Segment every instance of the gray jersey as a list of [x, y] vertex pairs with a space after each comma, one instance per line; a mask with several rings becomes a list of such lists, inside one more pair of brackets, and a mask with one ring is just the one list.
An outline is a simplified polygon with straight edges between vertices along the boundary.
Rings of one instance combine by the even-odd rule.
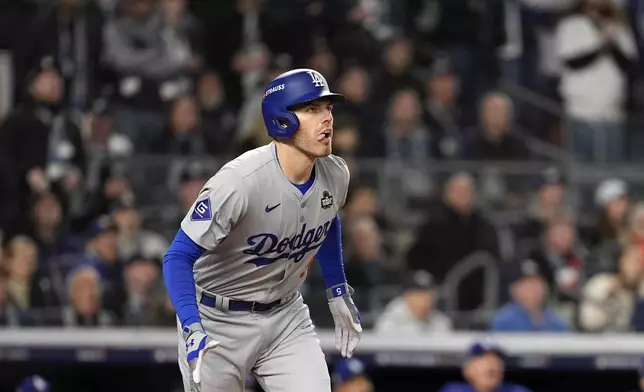
[[183, 220], [181, 227], [190, 238], [207, 251], [194, 264], [194, 273], [196, 285], [207, 292], [240, 300], [268, 303], [291, 294], [298, 290], [306, 275], [307, 269], [327, 235], [331, 223], [339, 209], [344, 205], [349, 183], [349, 171], [343, 159], [333, 155], [317, 159], [315, 166], [315, 179], [309, 190], [303, 195], [283, 174], [276, 156], [275, 145], [271, 144], [247, 152], [228, 163], [205, 184], [191, 210]]

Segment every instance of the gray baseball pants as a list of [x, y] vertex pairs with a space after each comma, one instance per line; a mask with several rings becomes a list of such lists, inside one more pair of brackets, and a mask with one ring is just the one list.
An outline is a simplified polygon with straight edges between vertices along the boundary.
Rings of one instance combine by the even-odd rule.
[[214, 340], [219, 341], [220, 345], [205, 354], [201, 371], [202, 382], [193, 388], [191, 381], [189, 368], [186, 358], [185, 344], [180, 327], [178, 328], [179, 342], [179, 364], [186, 392], [244, 392], [246, 375], [252, 372], [263, 389], [267, 392], [331, 392], [330, 379], [325, 358], [311, 320], [308, 308], [299, 293], [294, 298], [266, 312], [232, 311], [209, 307], [199, 304], [199, 309], [205, 333]]

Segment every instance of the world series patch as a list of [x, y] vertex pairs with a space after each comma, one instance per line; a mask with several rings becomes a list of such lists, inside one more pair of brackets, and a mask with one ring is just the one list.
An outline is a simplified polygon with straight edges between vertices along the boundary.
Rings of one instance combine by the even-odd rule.
[[328, 191], [324, 190], [323, 193], [321, 200], [321, 207], [322, 209], [326, 209], [330, 208], [333, 204], [333, 198]]

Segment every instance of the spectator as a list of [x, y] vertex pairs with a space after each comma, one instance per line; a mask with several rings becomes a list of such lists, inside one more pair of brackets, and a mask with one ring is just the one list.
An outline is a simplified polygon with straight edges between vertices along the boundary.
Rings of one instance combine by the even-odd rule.
[[426, 126], [422, 123], [420, 103], [418, 94], [412, 90], [400, 90], [393, 95], [389, 108], [387, 121], [384, 127], [384, 150], [382, 156], [390, 160], [425, 160], [431, 158], [431, 144], [433, 141]]
[[384, 51], [384, 57], [382, 67], [375, 74], [373, 78], [373, 89], [371, 93], [371, 99], [374, 105], [379, 106], [383, 106], [400, 90], [412, 90], [418, 93], [418, 81], [412, 70], [414, 58], [414, 48], [410, 40], [404, 37], [396, 37], [389, 40], [386, 44]]
[[643, 259], [640, 250], [636, 247], [628, 247], [622, 253], [618, 262], [617, 271], [613, 273], [607, 272], [598, 274], [589, 279], [583, 290], [583, 296], [580, 311], [580, 325], [583, 330], [589, 332], [626, 332], [630, 330], [632, 318], [637, 300], [644, 295], [644, 270]]
[[595, 246], [605, 242], [618, 241], [622, 236], [624, 231], [629, 205], [629, 193], [628, 186], [625, 181], [617, 178], [611, 178], [603, 181], [598, 185], [595, 194], [595, 204], [599, 209], [600, 213], [597, 225], [589, 241], [590, 246]]
[[432, 135], [438, 142], [433, 143], [432, 155], [437, 158], [456, 158], [461, 154], [462, 124], [460, 109], [457, 103], [458, 94], [460, 89], [460, 83], [458, 77], [454, 72], [448, 61], [443, 59], [436, 61], [432, 68], [427, 84], [426, 98], [423, 105], [423, 118]]
[[13, 302], [10, 296], [8, 287], [9, 281], [9, 274], [1, 263], [0, 265], [0, 327], [18, 327], [21, 323], [21, 313], [18, 307]]
[[117, 88], [115, 113], [116, 129], [128, 137], [134, 143], [136, 151], [149, 153], [160, 141], [165, 120], [163, 112], [164, 103], [175, 98], [186, 91], [188, 84], [182, 77], [184, 73], [195, 68], [195, 58], [182, 42], [176, 43], [176, 35], [169, 33], [163, 14], [158, 8], [154, 0], [123, 0], [121, 4], [121, 13], [115, 18], [107, 23], [104, 30], [104, 57], [106, 65], [115, 75]]
[[338, 86], [339, 93], [343, 94], [347, 99], [342, 105], [338, 105], [334, 110], [334, 116], [338, 125], [344, 120], [349, 118], [356, 122], [357, 128], [359, 132], [361, 148], [361, 152], [370, 157], [378, 155], [378, 151], [374, 151], [374, 147], [370, 143], [374, 140], [370, 136], [380, 124], [381, 120], [380, 116], [372, 110], [369, 104], [369, 100], [371, 92], [370, 77], [366, 69], [358, 65], [349, 65], [339, 77]]
[[82, 258], [79, 264], [91, 266], [96, 269], [100, 275], [102, 292], [101, 298], [103, 307], [108, 310], [114, 313], [115, 317], [122, 318], [122, 312], [124, 299], [123, 262], [119, 257], [118, 246], [118, 234], [117, 227], [108, 216], [102, 216], [93, 223], [91, 231], [91, 236], [86, 253]]
[[438, 392], [472, 392], [477, 391], [520, 392], [531, 392], [526, 388], [519, 385], [504, 382], [505, 374], [505, 355], [502, 349], [498, 346], [491, 342], [484, 341], [474, 343], [469, 350], [469, 356], [462, 369], [463, 376], [467, 383], [449, 383], [441, 388]]
[[37, 196], [32, 211], [32, 237], [35, 241], [38, 247], [39, 260], [38, 265], [40, 269], [47, 270], [47, 263], [56, 257], [68, 254], [78, 254], [83, 252], [83, 244], [81, 240], [71, 235], [64, 219], [62, 207], [57, 197], [51, 193], [44, 193]]
[[12, 239], [7, 246], [7, 252], [5, 264], [9, 275], [7, 283], [8, 294], [11, 301], [22, 313], [26, 312], [39, 305], [35, 300], [40, 299], [42, 300], [43, 294], [38, 292], [39, 288], [36, 282], [36, 274], [38, 259], [37, 247], [34, 241], [27, 237], [21, 236], [17, 236]]
[[513, 121], [514, 115], [513, 103], [508, 96], [502, 93], [490, 93], [482, 98], [480, 105], [480, 125], [473, 139], [465, 148], [465, 157], [470, 160], [487, 161], [520, 161], [529, 159], [529, 154], [524, 141], [512, 132], [514, 127]]
[[131, 326], [155, 326], [162, 312], [163, 302], [159, 300], [165, 298], [162, 294], [160, 283], [160, 264], [158, 260], [150, 259], [135, 254], [127, 263], [124, 270], [124, 275], [127, 297], [124, 310], [125, 320], [125, 324]]
[[[475, 206], [476, 194], [475, 185], [471, 175], [464, 173], [455, 173], [447, 182], [444, 188], [443, 199], [439, 206], [432, 212], [429, 220], [418, 229], [415, 241], [412, 245], [407, 255], [407, 267], [411, 270], [427, 270], [435, 279], [439, 285], [443, 282], [453, 268], [457, 266], [462, 259], [476, 251], [487, 251], [494, 257], [498, 257], [499, 252], [497, 234], [496, 230]], [[460, 302], [457, 307], [462, 310], [468, 310], [475, 309], [481, 302], [481, 293], [483, 289], [483, 275], [475, 272], [461, 283], [462, 290], [459, 294]]]
[[154, 231], [146, 230], [142, 228], [142, 221], [141, 212], [136, 204], [124, 203], [115, 209], [112, 216], [118, 233], [118, 240], [119, 258], [122, 260], [127, 260], [137, 255], [141, 255], [147, 258], [162, 259], [169, 245], [166, 239]]
[[572, 212], [572, 207], [566, 197], [566, 180], [563, 175], [559, 170], [552, 168], [544, 171], [538, 180], [538, 187], [534, 195], [529, 202], [526, 219], [517, 226], [516, 233], [516, 244], [517, 252], [522, 255], [535, 248], [545, 232], [550, 222], [557, 217], [567, 215]]
[[490, 330], [496, 332], [566, 332], [570, 329], [563, 320], [547, 304], [548, 283], [538, 263], [531, 260], [525, 260], [517, 265], [512, 272], [513, 278], [510, 286], [512, 302], [499, 310], [492, 319], [490, 325]]
[[106, 327], [115, 325], [115, 319], [108, 311], [102, 308], [102, 300], [104, 296], [101, 284], [102, 283], [99, 272], [91, 266], [82, 266], [72, 271], [68, 279], [68, 295], [69, 305], [64, 307], [61, 314], [62, 317], [61, 322], [64, 327]]
[[582, 250], [577, 239], [573, 223], [568, 217], [558, 217], [550, 221], [542, 239], [540, 246], [529, 253], [528, 257], [539, 265], [539, 274], [546, 280], [551, 298], [556, 301], [556, 304], [562, 312], [566, 309], [567, 316], [572, 320], [583, 283], [585, 263]]
[[191, 96], [185, 96], [179, 98], [172, 102], [170, 109], [168, 125], [168, 131], [155, 152], [170, 155], [199, 155], [205, 153], [204, 136], [201, 127], [199, 115], [199, 110], [195, 98]]
[[206, 72], [201, 75], [197, 83], [197, 96], [198, 100], [206, 150], [210, 154], [223, 154], [229, 152], [230, 146], [233, 141], [235, 129], [237, 125], [236, 114], [226, 101], [226, 95], [218, 74], [214, 72]]
[[405, 290], [403, 294], [389, 303], [378, 319], [374, 328], [376, 333], [385, 334], [396, 334], [400, 335], [407, 334], [415, 335], [441, 333], [446, 333], [452, 330], [452, 323], [450, 319], [436, 308], [438, 289], [430, 274], [421, 270], [412, 272], [405, 283]]
[[[430, 40], [435, 45], [443, 50], [454, 67], [462, 83], [462, 88], [459, 101], [464, 111], [464, 121], [469, 125], [474, 125], [476, 101], [481, 92], [486, 90], [493, 85], [499, 75], [498, 48], [506, 42], [504, 6], [503, 1], [474, 2], [463, 0], [439, 0], [440, 17]], [[481, 35], [482, 30], [487, 33]]]
[[628, 74], [637, 58], [637, 50], [632, 31], [625, 18], [611, 0], [582, 0], [575, 12], [560, 22], [556, 36], [557, 53], [560, 60], [564, 65], [560, 88], [563, 97], [565, 113], [567, 117], [566, 138], [568, 148], [584, 161], [622, 161], [625, 157], [625, 115], [624, 108], [627, 98]]
[[[31, 72], [29, 86], [29, 100], [14, 110], [0, 126], [0, 155], [7, 158], [0, 163], [8, 165], [7, 174], [13, 183], [12, 195], [17, 201], [13, 203], [18, 211], [28, 211], [32, 195], [49, 190], [54, 190], [55, 183], [61, 183], [65, 190], [78, 183], [84, 166], [84, 155], [79, 130], [71, 125], [67, 126], [60, 122], [59, 114], [62, 92], [61, 77], [56, 65], [51, 58], [46, 58]], [[26, 233], [28, 220], [16, 213], [8, 220], [12, 221], [9, 232]]]
[[101, 64], [101, 55], [103, 43], [101, 34], [104, 20], [100, 11], [93, 3], [80, 0], [55, 0], [44, 6], [44, 12], [34, 14], [25, 27], [21, 26], [14, 55], [14, 67], [17, 82], [15, 85], [18, 89], [16, 96], [20, 103], [29, 98], [24, 96], [22, 87], [29, 77], [28, 73], [42, 58], [51, 57], [59, 64], [63, 85], [62, 101], [66, 107], [75, 111], [85, 111], [89, 108], [94, 98], [98, 95], [103, 83], [103, 74]]
[[374, 392], [374, 386], [371, 379], [366, 371], [366, 367], [363, 362], [355, 358], [343, 359], [334, 366], [331, 376], [332, 380], [333, 392]]

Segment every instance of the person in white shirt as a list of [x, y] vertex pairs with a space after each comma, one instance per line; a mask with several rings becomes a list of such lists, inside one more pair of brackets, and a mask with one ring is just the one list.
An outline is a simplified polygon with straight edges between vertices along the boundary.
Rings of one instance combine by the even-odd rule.
[[564, 111], [566, 118], [566, 142], [569, 149], [585, 161], [619, 161], [625, 157], [625, 117], [624, 108], [627, 98], [628, 73], [638, 56], [635, 41], [626, 19], [619, 11], [613, 0], [582, 0], [576, 12], [560, 21], [556, 34], [556, 48], [557, 56], [563, 67], [560, 90], [564, 103]]
[[405, 290], [402, 295], [390, 302], [376, 321], [374, 329], [376, 333], [391, 334], [413, 334], [444, 333], [452, 330], [452, 321], [444, 314], [435, 308], [438, 295], [438, 289], [432, 276], [426, 271], [417, 270], [410, 273], [405, 282]]

